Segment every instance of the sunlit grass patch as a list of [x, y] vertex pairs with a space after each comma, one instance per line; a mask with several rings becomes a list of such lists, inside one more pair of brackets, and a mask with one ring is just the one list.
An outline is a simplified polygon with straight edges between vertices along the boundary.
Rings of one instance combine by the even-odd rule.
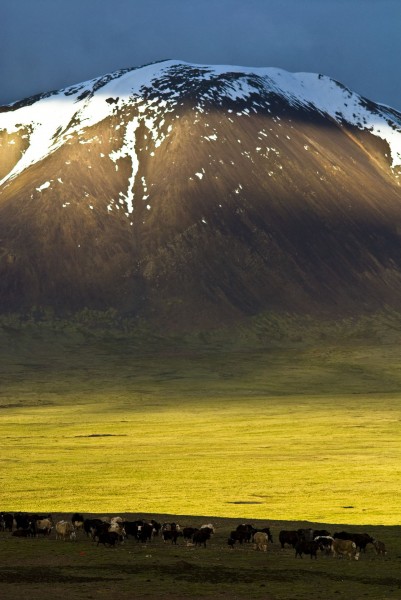
[[209, 514], [255, 518], [302, 519], [356, 523], [397, 523], [401, 517], [397, 499], [401, 460], [401, 374], [398, 344], [324, 343], [255, 350], [228, 349], [227, 342], [198, 348], [178, 340], [165, 346], [159, 342], [151, 348], [128, 339], [61, 338], [47, 330], [37, 339], [22, 332], [13, 350], [3, 346], [1, 353], [0, 428], [2, 439], [2, 507], [12, 510], [115, 511]]
[[[2, 505], [13, 510], [59, 510], [156, 512], [200, 514], [279, 519], [301, 519], [358, 523], [397, 523], [401, 513], [396, 501], [401, 463], [401, 427], [398, 396], [322, 396], [237, 397], [233, 400], [219, 397], [196, 398], [154, 395], [150, 412], [142, 395], [123, 394], [116, 400], [112, 394], [99, 392], [80, 404], [62, 403], [58, 406], [33, 406], [26, 409], [8, 409], [2, 416], [1, 427], [3, 444], [2, 457], [7, 467], [7, 484], [3, 490]], [[379, 438], [380, 445], [371, 442]]]

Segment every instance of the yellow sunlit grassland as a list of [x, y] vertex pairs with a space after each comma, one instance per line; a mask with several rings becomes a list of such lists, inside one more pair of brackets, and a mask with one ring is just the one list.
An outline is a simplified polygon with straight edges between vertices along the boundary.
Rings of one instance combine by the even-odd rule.
[[380, 347], [372, 345], [318, 346], [255, 352], [198, 352], [142, 353], [115, 342], [106, 345], [89, 343], [67, 349], [43, 347], [23, 356], [19, 351], [6, 355], [3, 351], [0, 426], [2, 447], [0, 503], [4, 510], [165, 513], [361, 524], [399, 524], [401, 515], [398, 490], [401, 472], [401, 376], [397, 344]]

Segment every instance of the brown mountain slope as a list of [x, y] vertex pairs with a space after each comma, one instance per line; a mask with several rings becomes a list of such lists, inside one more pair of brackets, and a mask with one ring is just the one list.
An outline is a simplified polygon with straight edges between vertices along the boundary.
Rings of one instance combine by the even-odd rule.
[[[27, 309], [33, 305], [52, 306], [61, 311], [114, 307], [123, 312], [145, 318], [164, 327], [204, 327], [269, 310], [328, 313], [333, 315], [356, 314], [386, 305], [401, 308], [401, 191], [391, 163], [387, 142], [358, 127], [339, 122], [311, 109], [299, 108], [278, 100], [267, 108], [252, 112], [250, 103], [243, 102], [237, 111], [232, 103], [210, 104], [205, 112], [189, 96], [172, 111], [164, 111], [162, 127], [170, 132], [162, 144], [155, 143], [143, 122], [136, 123], [134, 149], [137, 162], [129, 154], [117, 153], [127, 135], [127, 127], [141, 114], [137, 106], [130, 105], [68, 139], [63, 145], [6, 182], [0, 190], [0, 307], [3, 311]], [[129, 194], [134, 198], [132, 211], [127, 210]]]

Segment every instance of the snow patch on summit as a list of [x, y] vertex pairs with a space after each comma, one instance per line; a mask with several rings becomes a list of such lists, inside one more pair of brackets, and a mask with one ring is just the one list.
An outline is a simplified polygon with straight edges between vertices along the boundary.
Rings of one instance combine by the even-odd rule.
[[[184, 105], [183, 100], [196, 96], [196, 112], [204, 113], [209, 104], [221, 105], [227, 100], [240, 103], [237, 110], [227, 109], [234, 118], [252, 117], [250, 111], [257, 112], [260, 107], [269, 111], [271, 93], [293, 106], [308, 110], [316, 110], [340, 125], [349, 124], [385, 140], [389, 144], [392, 168], [401, 166], [401, 115], [389, 108], [367, 100], [326, 76], [306, 73], [290, 73], [280, 69], [198, 65], [173, 60], [152, 64], [144, 67], [119, 71], [46, 95], [35, 101], [25, 100], [19, 108], [8, 107], [0, 116], [0, 131], [5, 130], [10, 134], [25, 130], [29, 136], [29, 145], [13, 168], [0, 182], [0, 186], [55, 151], [76, 136], [79, 143], [89, 144], [91, 140], [79, 140], [79, 135], [90, 127], [128, 108], [132, 113], [128, 121], [124, 116], [118, 126], [124, 134], [121, 148], [111, 153], [110, 158], [117, 164], [118, 158], [129, 157], [133, 164], [126, 192], [119, 195], [125, 201], [129, 214], [134, 208], [133, 190], [135, 178], [139, 168], [139, 161], [135, 148], [135, 139], [142, 123], [149, 139], [148, 154], [151, 158], [174, 129], [165, 123], [165, 116]], [[208, 142], [216, 142], [218, 138], [215, 131], [203, 138]], [[252, 102], [249, 108], [243, 106], [243, 101]], [[181, 116], [175, 112], [174, 120]]]
[[[111, 116], [116, 109], [142, 100], [141, 90], [144, 85], [149, 84], [160, 70], [160, 64], [114, 74], [85, 82], [79, 85], [64, 89], [21, 107], [16, 110], [10, 110], [0, 114], [0, 131], [5, 130], [9, 133], [15, 133], [27, 127], [30, 131], [28, 147], [12, 170], [0, 181], [0, 186], [43, 158], [52, 153], [77, 134]], [[153, 117], [148, 120], [147, 125], [157, 146], [161, 144], [165, 136], [159, 136]], [[147, 102], [142, 111], [151, 109], [154, 113], [158, 111], [158, 99]], [[165, 100], [161, 100], [159, 105], [161, 109], [167, 104]], [[80, 140], [81, 144], [89, 141]]]

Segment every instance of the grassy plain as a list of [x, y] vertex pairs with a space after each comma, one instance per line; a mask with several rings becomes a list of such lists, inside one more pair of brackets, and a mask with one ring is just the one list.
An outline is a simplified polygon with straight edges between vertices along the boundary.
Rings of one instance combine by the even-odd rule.
[[304, 332], [292, 342], [256, 348], [246, 337], [235, 343], [213, 339], [211, 344], [171, 338], [168, 342], [154, 339], [150, 347], [139, 338], [89, 335], [87, 331], [62, 332], [27, 327], [4, 329], [1, 358], [0, 423], [2, 449], [0, 506], [8, 510], [162, 513], [379, 525], [400, 524], [401, 512], [398, 496], [401, 465], [401, 377], [398, 332], [381, 344], [350, 329], [350, 339], [315, 340], [311, 333], [306, 344]]
[[[2, 444], [0, 468], [0, 506], [2, 510], [52, 512], [56, 519], [74, 512], [149, 516], [197, 526], [206, 520], [217, 525], [217, 533], [207, 548], [165, 545], [158, 540], [144, 546], [132, 540], [115, 550], [98, 546], [82, 536], [76, 544], [49, 539], [16, 539], [6, 532], [0, 533], [0, 598], [10, 600], [28, 597], [32, 600], [107, 598], [149, 600], [172, 597], [176, 600], [210, 598], [288, 600], [349, 598], [384, 600], [401, 598], [401, 562], [399, 485], [401, 466], [401, 319], [393, 315], [379, 319], [318, 326], [309, 320], [295, 323], [290, 320], [259, 319], [244, 331], [162, 339], [145, 332], [100, 331], [86, 324], [14, 322], [0, 323], [0, 432]], [[357, 563], [320, 556], [317, 561], [295, 559], [292, 549], [281, 550], [277, 542], [279, 530], [315, 525], [334, 531], [344, 528], [367, 532], [386, 543], [389, 555], [378, 558], [370, 547]], [[249, 544], [230, 550], [225, 542], [230, 530], [244, 520], [271, 525], [275, 541], [266, 554], [255, 552]]]

